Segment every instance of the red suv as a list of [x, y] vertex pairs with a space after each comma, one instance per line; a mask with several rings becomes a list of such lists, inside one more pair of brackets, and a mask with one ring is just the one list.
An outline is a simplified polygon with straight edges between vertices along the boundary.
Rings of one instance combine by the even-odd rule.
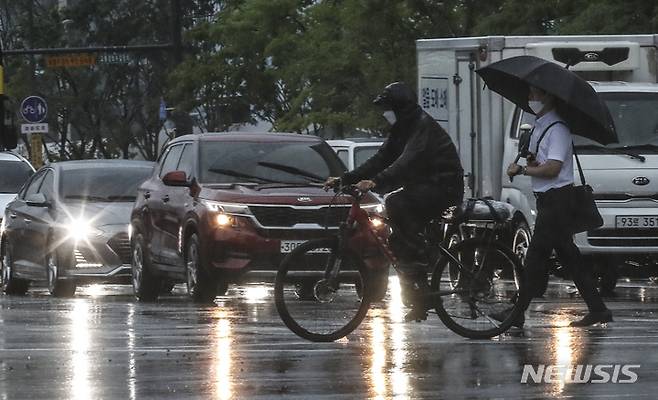
[[[178, 282], [185, 282], [190, 296], [197, 301], [208, 301], [226, 292], [229, 283], [244, 281], [271, 281], [282, 258], [305, 240], [325, 236], [345, 219], [349, 207], [348, 200], [324, 191], [319, 183], [328, 177], [341, 175], [345, 167], [327, 143], [315, 136], [275, 133], [211, 133], [179, 137], [172, 141], [163, 152], [151, 178], [140, 186], [131, 219], [132, 279], [135, 296], [140, 300], [152, 300]], [[366, 263], [382, 297], [386, 290], [388, 263], [382, 254], [376, 250], [375, 237], [355, 237], [353, 245], [366, 255]], [[383, 207], [375, 196], [370, 196], [364, 206], [374, 215], [383, 213]], [[383, 224], [380, 233], [384, 238], [389, 232]], [[314, 284], [310, 283], [308, 288], [300, 287], [300, 296]]]

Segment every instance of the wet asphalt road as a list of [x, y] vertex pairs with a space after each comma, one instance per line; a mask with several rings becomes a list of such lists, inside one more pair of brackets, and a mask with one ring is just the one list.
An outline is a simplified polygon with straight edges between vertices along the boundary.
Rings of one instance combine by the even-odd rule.
[[[658, 286], [640, 281], [621, 283], [617, 296], [608, 301], [616, 322], [588, 329], [565, 327], [585, 310], [582, 302], [563, 281], [552, 282], [545, 300], [535, 301], [524, 331], [517, 330], [491, 341], [465, 340], [446, 329], [434, 315], [425, 323], [403, 323], [398, 290], [389, 290], [388, 302], [371, 309], [361, 328], [340, 343], [316, 344], [297, 338], [282, 325], [274, 308], [271, 288], [264, 285], [232, 287], [226, 297], [217, 297], [215, 306], [198, 306], [186, 299], [184, 287], [177, 287], [172, 295], [152, 304], [134, 303], [129, 286], [92, 286], [78, 289], [75, 299], [53, 299], [42, 289], [32, 290], [27, 297], [0, 296], [0, 399], [171, 399], [319, 398], [324, 399], [503, 398], [656, 398], [658, 394]], [[520, 383], [524, 364], [593, 364], [638, 364], [636, 384]]]

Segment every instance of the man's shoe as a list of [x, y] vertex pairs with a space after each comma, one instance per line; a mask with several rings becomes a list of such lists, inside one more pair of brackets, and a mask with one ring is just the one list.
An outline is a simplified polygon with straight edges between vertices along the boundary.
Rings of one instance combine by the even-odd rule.
[[571, 322], [569, 326], [574, 327], [584, 327], [593, 325], [597, 323], [605, 323], [613, 321], [612, 314], [611, 310], [607, 310], [600, 312], [590, 312], [584, 316], [581, 320]]
[[[505, 321], [512, 312], [513, 310], [513, 306], [505, 310], [488, 314], [488, 316], [497, 321], [501, 322]], [[523, 312], [512, 322], [512, 326], [519, 328], [523, 328], [525, 321], [525, 313]]]
[[412, 321], [419, 322], [427, 320], [428, 315], [426, 310], [425, 307], [421, 306], [417, 306], [413, 308], [406, 314], [405, 313], [404, 320], [406, 322], [410, 322]]

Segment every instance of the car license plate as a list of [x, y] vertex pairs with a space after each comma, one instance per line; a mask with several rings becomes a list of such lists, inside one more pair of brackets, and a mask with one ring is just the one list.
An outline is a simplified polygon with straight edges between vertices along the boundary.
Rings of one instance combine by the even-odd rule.
[[[289, 253], [293, 251], [293, 250], [301, 245], [307, 241], [299, 240], [301, 241], [281, 241], [280, 248], [281, 253]], [[314, 254], [323, 253], [328, 253], [331, 251], [327, 248], [319, 248], [308, 252]]]
[[658, 228], [658, 216], [616, 216], [616, 228], [644, 229]]

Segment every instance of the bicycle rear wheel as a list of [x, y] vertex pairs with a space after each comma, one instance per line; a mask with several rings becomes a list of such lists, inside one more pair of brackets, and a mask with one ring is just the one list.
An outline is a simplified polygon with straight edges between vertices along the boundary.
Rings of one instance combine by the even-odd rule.
[[[431, 283], [432, 291], [453, 292], [441, 297], [436, 306], [436, 312], [444, 324], [455, 333], [468, 338], [479, 339], [495, 337], [508, 330], [523, 311], [516, 301], [523, 280], [519, 280], [519, 290], [514, 280], [501, 278], [502, 271], [513, 270], [516, 276], [521, 276], [522, 266], [516, 255], [501, 243], [496, 241], [491, 242], [484, 237], [475, 237], [461, 242], [452, 247], [449, 251], [454, 258], [444, 256], [438, 262], [433, 272]], [[498, 321], [491, 315], [505, 316], [502, 321]]]
[[[275, 282], [275, 302], [278, 313], [287, 327], [301, 338], [317, 342], [329, 342], [345, 337], [359, 325], [366, 315], [370, 303], [364, 262], [354, 253], [349, 251], [339, 255], [337, 237], [307, 241], [286, 256], [279, 267]], [[336, 262], [340, 262], [340, 270], [337, 281], [325, 280], [325, 270]]]

